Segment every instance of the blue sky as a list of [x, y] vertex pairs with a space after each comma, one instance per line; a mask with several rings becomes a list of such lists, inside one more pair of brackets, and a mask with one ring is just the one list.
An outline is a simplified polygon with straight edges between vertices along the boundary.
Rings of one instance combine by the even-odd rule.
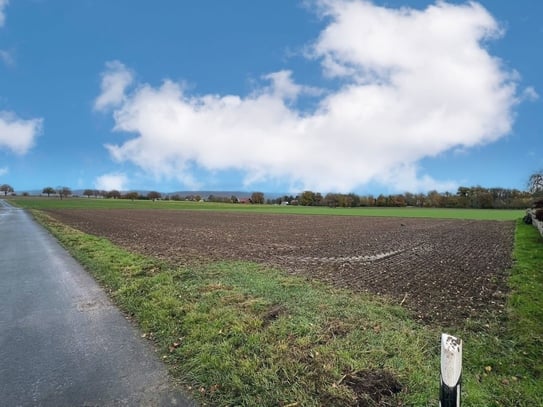
[[369, 194], [402, 192], [453, 191], [460, 185], [525, 189], [529, 175], [543, 167], [540, 143], [543, 130], [543, 1], [434, 2], [417, 0], [359, 1], [327, 0], [222, 1], [56, 0], [0, 0], [0, 184], [7, 183], [19, 191], [56, 187], [167, 191], [190, 190], [258, 190], [268, 192], [330, 191]]

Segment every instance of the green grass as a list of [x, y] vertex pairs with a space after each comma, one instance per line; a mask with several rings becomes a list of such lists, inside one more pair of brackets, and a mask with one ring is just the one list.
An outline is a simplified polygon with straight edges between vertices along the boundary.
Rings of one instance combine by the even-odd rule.
[[496, 317], [494, 321], [488, 321], [465, 328], [465, 336], [472, 338], [465, 348], [465, 364], [480, 367], [470, 379], [480, 384], [480, 389], [474, 388], [478, 392], [487, 387], [499, 389], [497, 394], [481, 405], [511, 406], [543, 406], [543, 244], [543, 240], [536, 228], [524, 224], [519, 220], [517, 224], [514, 253], [515, 262], [509, 280], [510, 292], [508, 297], [507, 308], [503, 314]]
[[256, 213], [291, 214], [321, 215], [369, 216], [396, 217], [439, 218], [485, 220], [515, 220], [525, 215], [523, 210], [466, 209], [430, 208], [389, 208], [371, 207], [349, 208], [312, 207], [292, 206], [232, 204], [182, 201], [160, 201], [112, 199], [76, 198], [63, 199], [40, 197], [18, 197], [9, 199], [13, 204], [30, 209], [153, 209], [190, 210], [232, 211]]
[[518, 352], [522, 357], [523, 365], [527, 367], [527, 373], [535, 376], [543, 380], [543, 240], [535, 228], [526, 226], [519, 222], [515, 250], [516, 263], [513, 274], [510, 279], [511, 294], [509, 298], [511, 325], [511, 330], [510, 334]]
[[[135, 320], [146, 337], [152, 339], [175, 376], [188, 386], [203, 403], [216, 406], [352, 406], [355, 395], [342, 381], [343, 375], [365, 369], [384, 368], [392, 372], [405, 387], [397, 399], [408, 406], [436, 406], [439, 382], [439, 338], [442, 328], [416, 324], [404, 309], [379, 299], [290, 276], [280, 271], [247, 262], [216, 262], [188, 268], [180, 268], [120, 249], [104, 239], [84, 234], [57, 222], [36, 210], [36, 215], [109, 292], [114, 301]], [[514, 265], [511, 278], [511, 293], [507, 312], [484, 321], [471, 321], [448, 332], [464, 339], [463, 406], [543, 406], [542, 353], [542, 296], [543, 244], [535, 228], [519, 223], [517, 228]]]

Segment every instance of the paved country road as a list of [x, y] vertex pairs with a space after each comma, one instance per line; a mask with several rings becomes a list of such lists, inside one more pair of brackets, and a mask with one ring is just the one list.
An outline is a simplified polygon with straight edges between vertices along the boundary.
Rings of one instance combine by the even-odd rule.
[[88, 407], [101, 406], [196, 406], [169, 382], [167, 371], [147, 342], [141, 339], [137, 331], [110, 302], [102, 290], [74, 259], [40, 226], [23, 210], [10, 206], [6, 201], [0, 200], [0, 406]]

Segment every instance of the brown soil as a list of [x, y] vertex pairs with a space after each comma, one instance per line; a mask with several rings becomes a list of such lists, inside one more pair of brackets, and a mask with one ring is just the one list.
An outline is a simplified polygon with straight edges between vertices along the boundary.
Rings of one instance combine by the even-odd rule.
[[455, 325], [467, 317], [479, 317], [486, 312], [502, 312], [505, 299], [507, 269], [511, 266], [514, 229], [514, 222], [381, 218], [330, 216], [278, 215], [187, 211], [131, 210], [56, 210], [49, 212], [56, 218], [87, 233], [103, 236], [125, 248], [180, 264], [223, 259], [248, 260], [277, 266], [291, 273], [328, 282], [340, 287], [386, 296], [411, 310], [419, 320]]
[[393, 398], [394, 394], [398, 393], [402, 390], [402, 386], [392, 373], [386, 370], [379, 369], [375, 370], [364, 370], [350, 374], [344, 376], [341, 382], [351, 388], [357, 397], [356, 407], [380, 407], [393, 406]]

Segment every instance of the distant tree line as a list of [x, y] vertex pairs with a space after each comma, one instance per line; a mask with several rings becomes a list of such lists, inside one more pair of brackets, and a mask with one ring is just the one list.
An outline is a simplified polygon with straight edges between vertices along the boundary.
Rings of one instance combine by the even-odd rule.
[[[167, 195], [154, 191], [143, 194], [133, 191], [123, 193], [117, 190], [108, 191], [92, 189], [85, 189], [82, 194], [87, 197], [114, 199], [147, 200], [202, 201], [228, 203], [275, 204], [309, 206], [349, 207], [417, 207], [456, 208], [505, 209], [522, 209], [530, 206], [533, 199], [543, 195], [543, 176], [539, 178], [532, 177], [533, 182], [527, 192], [515, 189], [474, 187], [459, 187], [455, 193], [432, 191], [425, 193], [413, 193], [407, 192], [400, 194], [360, 195], [354, 194], [330, 193], [324, 194], [308, 190], [296, 195], [286, 195], [272, 199], [266, 199], [263, 192], [254, 192], [248, 197], [210, 195], [205, 199], [197, 194], [182, 196], [178, 194]], [[72, 195], [71, 189], [66, 187], [47, 187], [42, 190], [42, 194], [54, 195], [62, 199]], [[14, 191], [11, 187], [1, 185], [0, 190], [6, 194]]]
[[72, 190], [68, 187], [62, 186], [60, 186], [56, 188], [51, 187], [47, 187], [43, 188], [42, 193], [43, 194], [47, 194], [48, 198], [52, 195], [57, 195], [60, 199], [67, 198], [73, 195]]
[[[155, 191], [151, 191], [144, 195], [139, 194], [138, 192], [132, 191], [122, 193], [117, 190], [109, 190], [109, 191], [94, 189], [85, 189], [82, 194], [88, 198], [92, 197], [97, 198], [124, 199], [137, 200], [135, 199], [156, 200], [162, 198], [162, 194]], [[42, 189], [42, 194], [46, 194], [49, 198], [52, 195], [56, 196], [62, 199], [67, 197], [74, 196], [72, 190], [67, 187], [59, 187], [55, 188], [51, 187], [46, 187]]]
[[531, 192], [501, 188], [485, 188], [477, 186], [475, 187], [459, 187], [456, 193], [431, 191], [427, 193], [410, 193], [383, 195], [359, 195], [352, 193], [347, 194], [335, 193], [328, 193], [323, 196], [320, 192], [305, 191], [296, 196], [284, 196], [267, 201], [272, 204], [285, 204], [307, 206], [352, 207], [425, 207], [448, 208], [507, 209], [521, 209], [530, 206], [535, 194]]

